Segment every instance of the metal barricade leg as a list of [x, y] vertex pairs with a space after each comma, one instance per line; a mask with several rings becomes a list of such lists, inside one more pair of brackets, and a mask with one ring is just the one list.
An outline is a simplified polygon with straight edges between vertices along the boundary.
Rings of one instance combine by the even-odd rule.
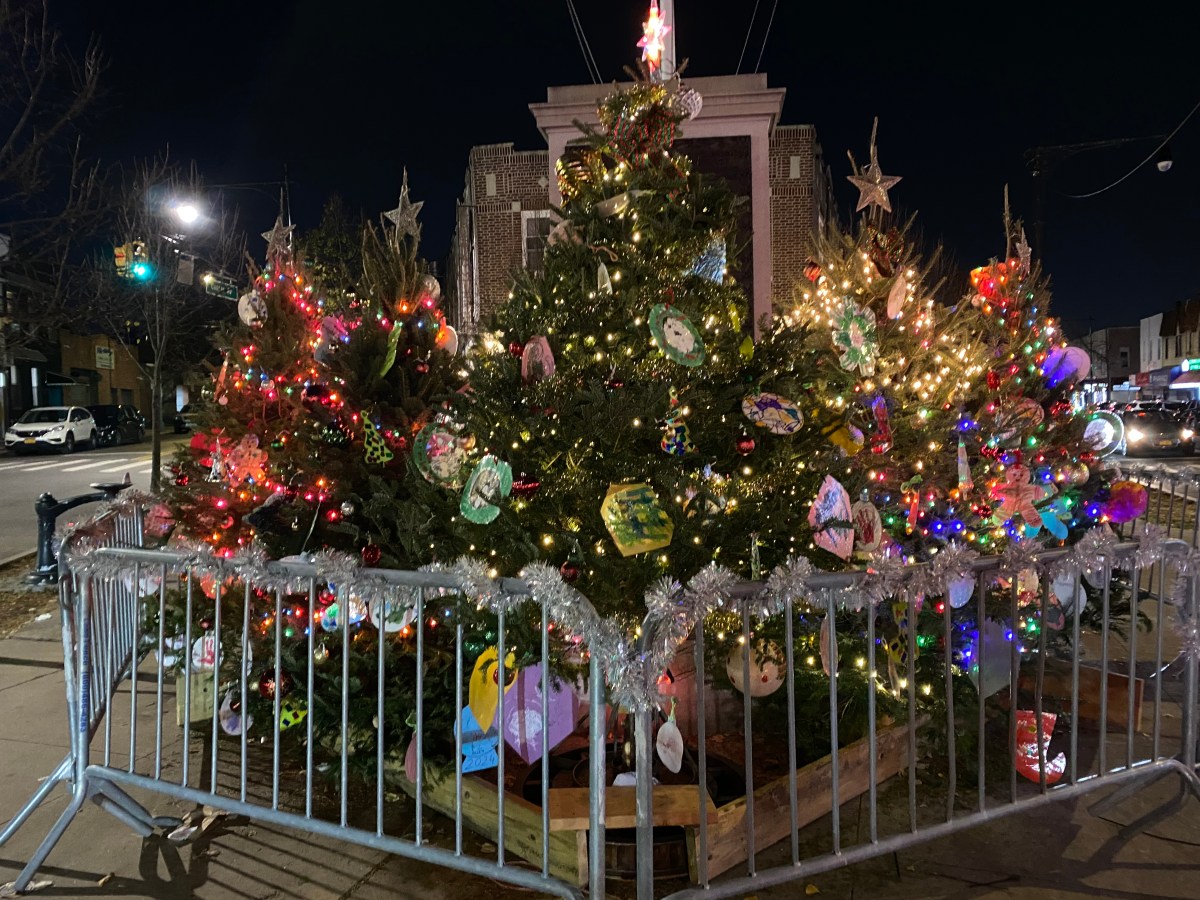
[[22, 809], [18, 811], [0, 832], [0, 846], [7, 842], [20, 828], [49, 794], [54, 787], [61, 782], [70, 780], [74, 767], [73, 755], [68, 754], [54, 771], [44, 779], [42, 784]]

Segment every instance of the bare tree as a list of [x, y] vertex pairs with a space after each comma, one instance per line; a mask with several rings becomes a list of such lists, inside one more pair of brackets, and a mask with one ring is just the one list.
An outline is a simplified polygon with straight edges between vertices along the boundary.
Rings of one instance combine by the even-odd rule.
[[101, 177], [98, 165], [88, 160], [82, 150], [80, 125], [98, 95], [103, 63], [97, 44], [92, 42], [80, 58], [68, 52], [58, 31], [51, 25], [49, 0], [0, 0], [0, 277], [17, 297], [9, 302], [0, 291], [0, 365], [9, 364], [11, 352], [61, 323], [70, 261], [77, 252], [77, 243], [97, 220], [101, 206]]
[[[103, 329], [117, 339], [151, 385], [152, 490], [159, 490], [164, 397], [166, 381], [199, 364], [209, 347], [209, 327], [228, 319], [234, 310], [231, 300], [207, 294], [203, 282], [207, 274], [234, 284], [243, 279], [232, 276], [241, 266], [246, 241], [237, 226], [236, 210], [205, 206], [219, 203], [219, 196], [207, 196], [195, 166], [183, 167], [163, 157], [138, 163], [121, 176], [107, 233], [113, 247], [140, 247], [140, 256], [128, 259], [123, 275], [118, 270], [111, 248], [85, 266], [80, 288], [89, 299], [89, 310]], [[194, 204], [202, 215], [187, 228], [174, 214], [185, 204]]]

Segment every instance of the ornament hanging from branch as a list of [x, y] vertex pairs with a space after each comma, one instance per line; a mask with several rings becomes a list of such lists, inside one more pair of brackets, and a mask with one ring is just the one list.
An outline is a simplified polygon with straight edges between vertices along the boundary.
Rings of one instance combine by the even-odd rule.
[[363, 427], [363, 436], [366, 462], [370, 464], [383, 465], [391, 461], [394, 457], [394, 453], [387, 445], [374, 424], [364, 415], [362, 419]]
[[651, 309], [649, 317], [649, 328], [659, 348], [667, 358], [683, 366], [695, 367], [703, 364], [706, 354], [705, 345], [699, 332], [687, 316], [675, 307], [665, 304], [657, 304]]
[[673, 523], [659, 504], [658, 499], [650, 485], [642, 483], [632, 484], [611, 484], [601, 505], [601, 515], [607, 530], [623, 557], [647, 552], [669, 546], [673, 533]]
[[877, 117], [873, 124], [870, 147], [870, 162], [861, 172], [846, 177], [861, 192], [855, 211], [860, 211], [870, 206], [876, 206], [889, 213], [893, 210], [887, 192], [902, 179], [898, 176], [885, 176], [879, 166], [877, 159], [876, 137], [878, 122]]
[[790, 400], [773, 393], [762, 392], [744, 397], [741, 405], [744, 416], [757, 426], [765, 428], [772, 433], [782, 435], [794, 433], [804, 426], [804, 417], [799, 407]]
[[521, 358], [521, 373], [523, 382], [527, 385], [532, 385], [552, 377], [555, 372], [555, 361], [553, 353], [547, 338], [539, 335], [530, 338], [523, 348]]
[[460, 511], [469, 521], [479, 524], [488, 524], [498, 517], [500, 509], [493, 501], [509, 496], [513, 481], [510, 464], [488, 454], [481, 459], [467, 481], [460, 504]]
[[855, 535], [852, 510], [849, 496], [844, 487], [832, 477], [827, 474], [809, 511], [808, 522], [814, 533], [814, 543], [844, 560], [852, 554]]
[[857, 368], [862, 375], [873, 375], [878, 348], [874, 313], [869, 309], [861, 306], [847, 297], [833, 317], [833, 342], [842, 352], [839, 359], [842, 368], [851, 371]]

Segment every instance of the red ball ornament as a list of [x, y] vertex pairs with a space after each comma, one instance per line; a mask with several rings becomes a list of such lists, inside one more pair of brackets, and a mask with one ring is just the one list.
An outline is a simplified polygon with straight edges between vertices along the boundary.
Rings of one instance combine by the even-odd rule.
[[381, 558], [381, 549], [378, 545], [372, 544], [368, 544], [362, 548], [361, 557], [364, 565], [371, 567], [377, 566]]
[[992, 390], [997, 390], [1000, 386], [1001, 378], [998, 372], [994, 371], [988, 371], [986, 378], [988, 387]]
[[268, 699], [274, 698], [277, 689], [281, 697], [286, 696], [294, 688], [294, 680], [285, 670], [277, 677], [275, 669], [267, 669], [262, 672], [258, 679], [258, 689], [261, 696]]
[[756, 445], [754, 440], [749, 435], [743, 434], [737, 440], [735, 444], [735, 449], [739, 454], [744, 456], [748, 455], [754, 451]]
[[511, 356], [519, 359], [523, 355], [524, 345], [517, 341], [509, 342], [508, 351]]
[[568, 560], [563, 563], [560, 567], [560, 573], [564, 581], [571, 584], [577, 581], [581, 573], [580, 567], [573, 562]]
[[429, 373], [429, 365], [427, 361], [423, 360], [419, 360], [414, 364], [415, 371], [419, 374], [423, 375]]

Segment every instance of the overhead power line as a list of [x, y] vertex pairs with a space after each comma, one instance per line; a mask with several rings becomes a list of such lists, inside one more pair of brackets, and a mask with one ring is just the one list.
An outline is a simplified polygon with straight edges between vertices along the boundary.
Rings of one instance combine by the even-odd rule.
[[759, 5], [759, 0], [755, 0], [755, 3], [741, 53], [735, 72], [735, 74], [740, 74], [741, 67], [756, 18], [757, 12]]
[[758, 59], [754, 70], [757, 74], [761, 65], [767, 42], [778, 5], [778, 0], [775, 0], [764, 36], [762, 45]]
[[588, 42], [576, 9], [573, 0], [567, 0], [567, 6], [575, 32], [589, 75], [596, 84], [600, 83], [600, 74]]

